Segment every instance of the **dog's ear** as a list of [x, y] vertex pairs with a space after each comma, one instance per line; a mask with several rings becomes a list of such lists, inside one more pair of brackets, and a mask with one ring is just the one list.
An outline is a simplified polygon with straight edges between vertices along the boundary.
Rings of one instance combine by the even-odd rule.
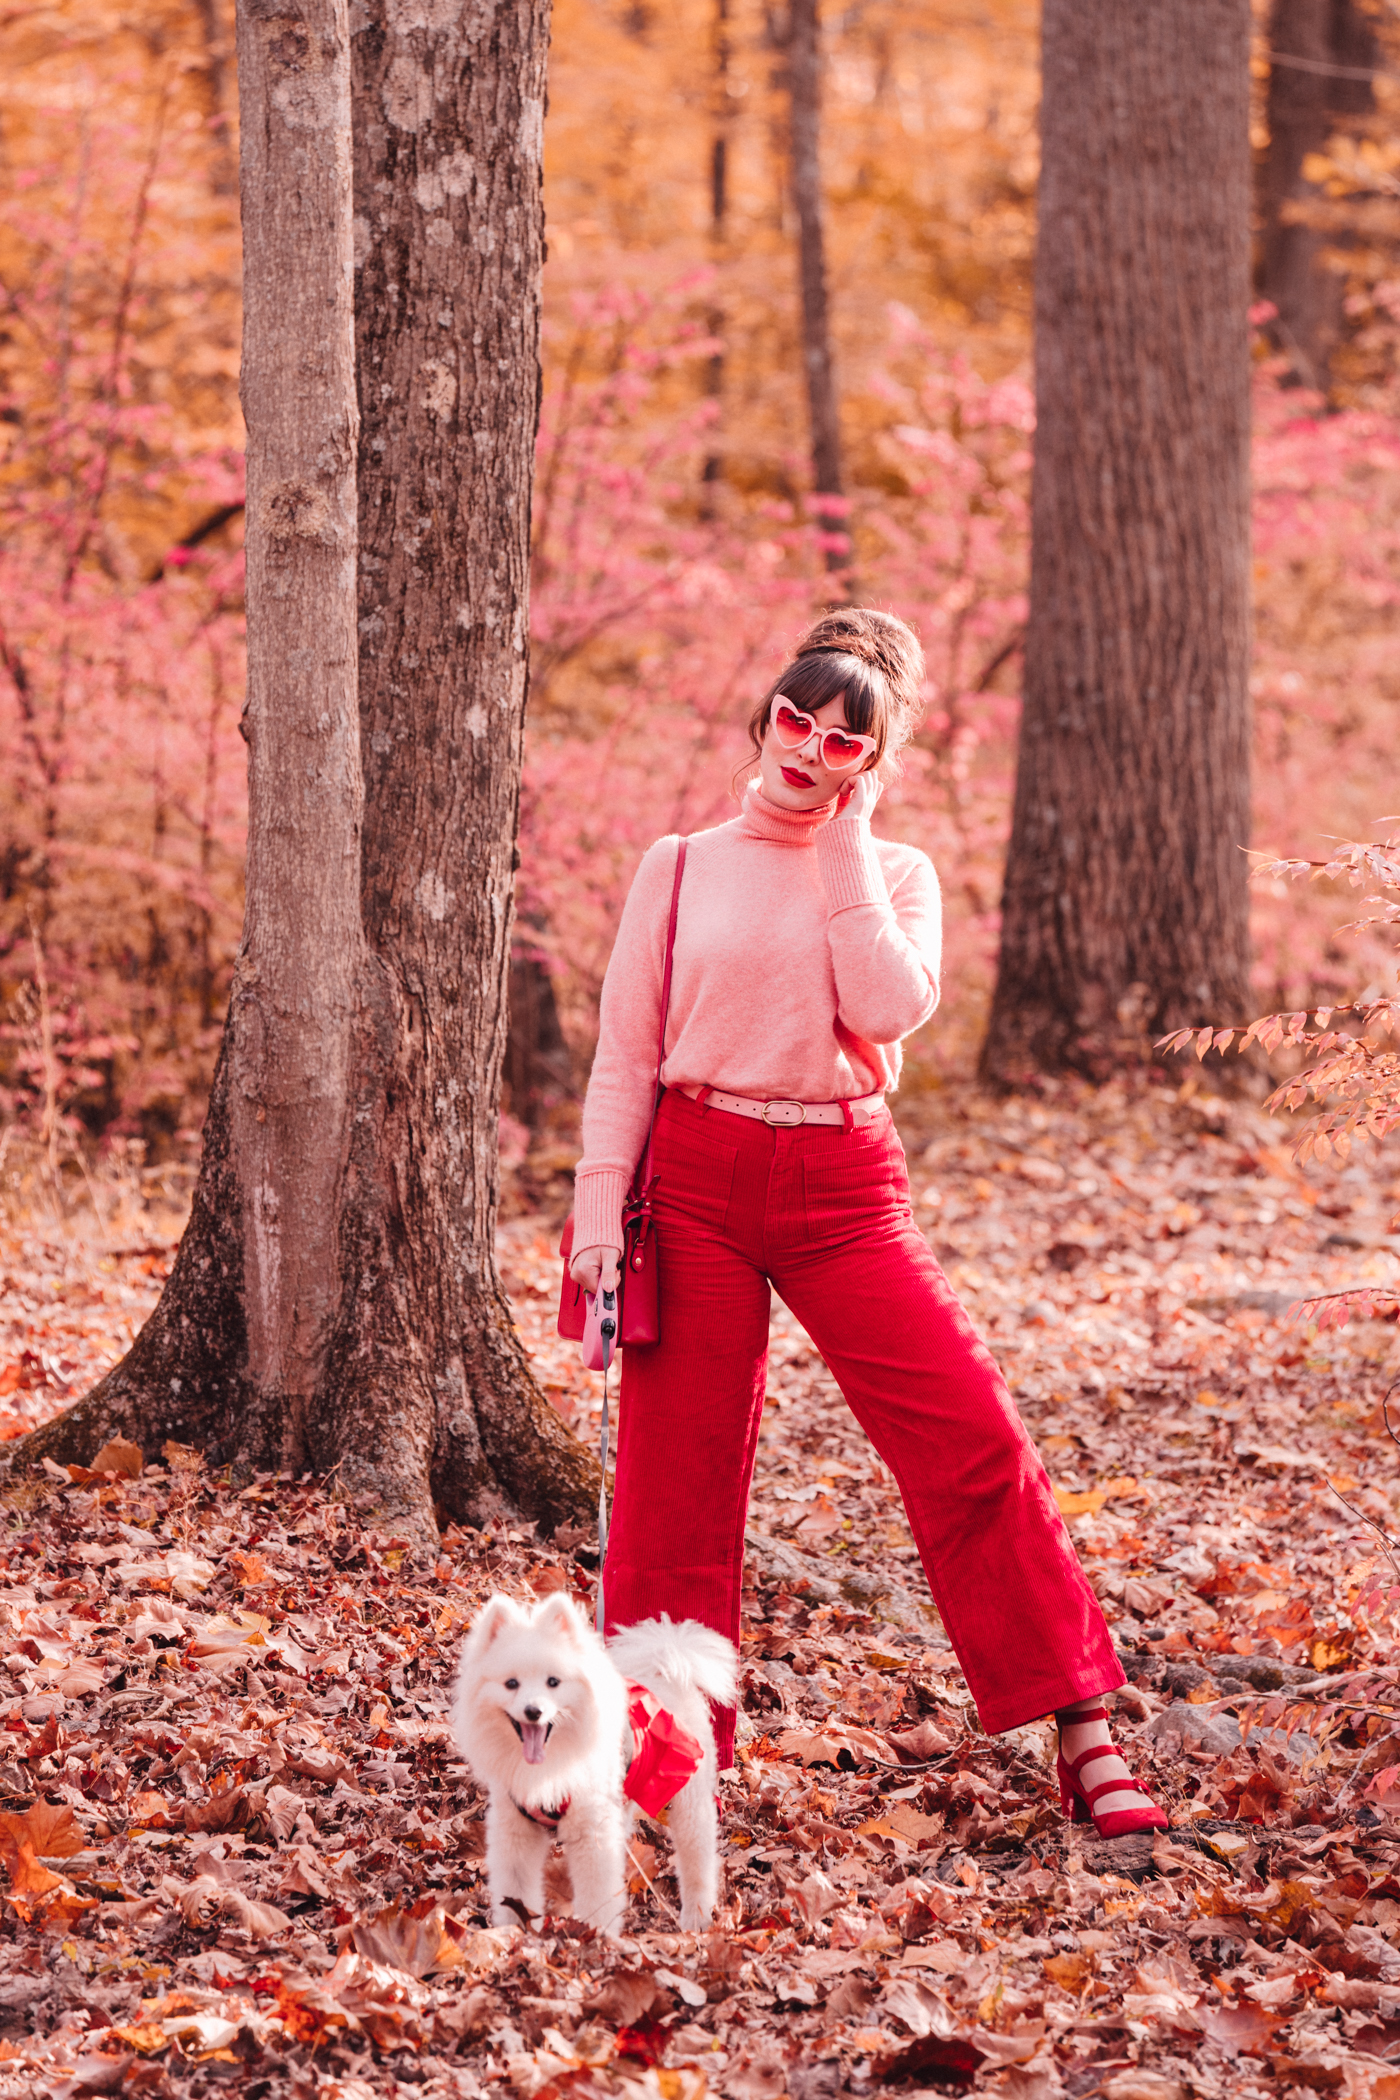
[[501, 1593], [490, 1598], [480, 1614], [472, 1630], [471, 1641], [475, 1652], [482, 1653], [509, 1627], [520, 1624], [523, 1616], [513, 1599]]
[[536, 1609], [534, 1625], [541, 1630], [561, 1635], [577, 1646], [583, 1646], [587, 1636], [587, 1626], [574, 1602], [564, 1591], [557, 1591], [550, 1594]]

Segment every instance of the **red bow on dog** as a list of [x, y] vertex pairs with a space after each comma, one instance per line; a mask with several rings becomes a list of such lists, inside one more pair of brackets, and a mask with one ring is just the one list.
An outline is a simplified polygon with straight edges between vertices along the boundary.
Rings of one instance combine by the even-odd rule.
[[644, 1813], [654, 1816], [678, 1794], [702, 1763], [703, 1751], [700, 1742], [665, 1710], [645, 1687], [630, 1682], [628, 1717], [633, 1739], [633, 1756], [625, 1775], [623, 1791]]

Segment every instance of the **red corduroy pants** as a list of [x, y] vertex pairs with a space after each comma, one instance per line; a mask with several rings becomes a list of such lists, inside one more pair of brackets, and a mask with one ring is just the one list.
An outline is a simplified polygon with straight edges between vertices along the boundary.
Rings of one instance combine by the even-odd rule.
[[[771, 1283], [812, 1339], [899, 1488], [935, 1603], [988, 1732], [1004, 1730], [1125, 1682], [1105, 1624], [1055, 1504], [1049, 1480], [998, 1370], [912, 1219], [903, 1149], [888, 1112], [854, 1132], [824, 1125], [778, 1130], [666, 1093], [657, 1118], [654, 1155], [662, 1338], [654, 1346], [623, 1349], [616, 1489], [604, 1576], [609, 1630], [660, 1613], [699, 1620], [738, 1642], [746, 1508], [764, 1402]], [[721, 1765], [732, 1762], [734, 1713], [716, 1714]]]

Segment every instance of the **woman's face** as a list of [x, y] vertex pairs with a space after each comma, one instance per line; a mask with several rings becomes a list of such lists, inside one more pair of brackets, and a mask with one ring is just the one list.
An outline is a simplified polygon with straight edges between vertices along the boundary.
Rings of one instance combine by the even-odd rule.
[[[794, 749], [786, 748], [775, 736], [771, 718], [764, 732], [760, 756], [760, 780], [762, 795], [777, 806], [793, 810], [812, 810], [827, 804], [857, 776], [852, 771], [832, 772], [821, 763], [815, 734], [806, 745]], [[850, 727], [845, 714], [845, 697], [842, 693], [818, 708], [804, 710], [821, 730], [832, 727]]]

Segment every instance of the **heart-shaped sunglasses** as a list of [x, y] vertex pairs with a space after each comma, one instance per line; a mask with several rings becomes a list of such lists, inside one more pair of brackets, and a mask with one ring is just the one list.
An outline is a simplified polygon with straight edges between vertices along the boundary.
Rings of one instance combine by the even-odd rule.
[[852, 770], [874, 755], [878, 749], [876, 740], [843, 727], [821, 728], [813, 718], [780, 695], [774, 701], [770, 718], [777, 740], [787, 749], [796, 751], [817, 737], [820, 763], [829, 771], [838, 773]]

